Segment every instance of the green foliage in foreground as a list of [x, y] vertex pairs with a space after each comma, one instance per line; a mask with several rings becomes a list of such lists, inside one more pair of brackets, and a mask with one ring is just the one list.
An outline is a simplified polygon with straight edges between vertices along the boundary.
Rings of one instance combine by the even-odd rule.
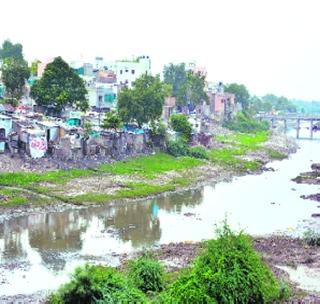
[[86, 266], [77, 268], [72, 276], [71, 281], [60, 288], [57, 293], [51, 296], [49, 300], [49, 304], [72, 304], [107, 303], [111, 304], [130, 303], [147, 303], [146, 298], [142, 292], [131, 286], [125, 276], [116, 270], [108, 267], [86, 265]]
[[193, 266], [189, 269], [181, 274], [175, 282], [171, 284], [167, 290], [160, 297], [162, 303], [226, 303], [230, 304], [235, 303], [268, 303], [275, 302], [281, 298], [281, 286], [272, 273], [254, 250], [250, 238], [243, 233], [237, 234], [233, 233], [226, 224], [222, 229], [218, 231], [218, 239], [208, 241], [206, 247], [196, 260]]
[[249, 133], [253, 133], [261, 131], [266, 131], [270, 128], [269, 127], [268, 123], [264, 121], [260, 122], [254, 119], [248, 114], [245, 112], [239, 112], [234, 119], [231, 120], [224, 123], [224, 127], [228, 128], [228, 129], [240, 132]]
[[69, 283], [64, 284], [58, 291], [49, 298], [49, 304], [115, 303], [119, 304], [126, 303], [163, 303], [176, 304], [183, 303], [198, 304], [209, 303], [213, 304], [276, 303], [288, 297], [289, 291], [286, 285], [277, 281], [272, 273], [253, 248], [251, 240], [248, 236], [242, 233], [237, 234], [231, 231], [225, 223], [222, 228], [217, 230], [217, 239], [208, 241], [203, 250], [192, 265], [179, 273], [165, 274], [162, 265], [149, 254], [128, 262], [127, 270], [123, 273], [110, 267], [94, 266], [87, 265], [76, 269]]
[[146, 293], [147, 292], [159, 292], [163, 290], [164, 286], [164, 269], [160, 262], [156, 260], [151, 254], [146, 253], [145, 255], [129, 262], [128, 267], [128, 277], [135, 287]]

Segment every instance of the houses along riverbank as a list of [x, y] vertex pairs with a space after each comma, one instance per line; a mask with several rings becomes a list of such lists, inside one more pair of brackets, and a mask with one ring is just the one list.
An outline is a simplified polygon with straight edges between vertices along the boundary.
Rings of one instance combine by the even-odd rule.
[[152, 197], [167, 192], [180, 191], [196, 187], [205, 184], [231, 180], [231, 176], [262, 172], [266, 163], [273, 159], [283, 159], [296, 150], [296, 145], [285, 137], [274, 133], [260, 132], [254, 135], [234, 133], [217, 136], [215, 141], [214, 148], [206, 152], [206, 159], [198, 159], [191, 157], [185, 157], [175, 158], [167, 154], [161, 153], [129, 159], [125, 161], [108, 164], [100, 164], [87, 168], [75, 168], [67, 170], [52, 170], [52, 166], [48, 166], [48, 170], [41, 166], [41, 171], [33, 169], [22, 172], [0, 173], [0, 207], [4, 214], [13, 209], [19, 209], [19, 212], [31, 210], [35, 207], [52, 205], [56, 206], [60, 204], [84, 205], [133, 200]]

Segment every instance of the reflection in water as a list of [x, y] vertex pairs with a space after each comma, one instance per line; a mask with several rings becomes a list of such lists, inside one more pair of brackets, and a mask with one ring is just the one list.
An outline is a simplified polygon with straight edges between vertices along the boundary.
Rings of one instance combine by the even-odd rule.
[[228, 221], [232, 228], [245, 228], [249, 234], [267, 234], [279, 231], [286, 232], [300, 226], [314, 213], [318, 212], [316, 203], [303, 201], [299, 195], [319, 192], [319, 186], [299, 185], [295, 184], [290, 180], [301, 172], [309, 170], [311, 162], [320, 162], [318, 150], [320, 142], [312, 141], [301, 141], [302, 148], [288, 160], [270, 164], [277, 172], [266, 172], [258, 176], [245, 176], [235, 179], [230, 183], [219, 183], [214, 187], [210, 186], [193, 191], [188, 191], [178, 194], [168, 194], [153, 200], [114, 205], [110, 205], [43, 214], [32, 214], [0, 223], [0, 296], [6, 294], [30, 293], [47, 288], [55, 288], [69, 277], [65, 274], [70, 272], [78, 265], [87, 261], [114, 264], [116, 254], [130, 251], [155, 244], [189, 240], [196, 241], [212, 237], [213, 224], [222, 221], [228, 214]]
[[[150, 246], [161, 239], [161, 229], [158, 214], [162, 209], [168, 212], [180, 213], [183, 206], [193, 207], [202, 202], [203, 190], [196, 190], [183, 192], [179, 194], [167, 195], [154, 200], [125, 204], [121, 204], [117, 206], [106, 206], [100, 207], [66, 211], [58, 213], [34, 214], [10, 220], [0, 224], [0, 253], [1, 261], [16, 259], [27, 259], [27, 248], [32, 248], [38, 251], [42, 259], [43, 263], [56, 270], [60, 269], [64, 266], [63, 259], [58, 255], [62, 252], [78, 252], [84, 247], [83, 243], [89, 242], [94, 235], [110, 233], [123, 243], [129, 242], [133, 248], [137, 248], [145, 246]], [[86, 251], [87, 255], [94, 255], [95, 251], [102, 252], [97, 248], [92, 247], [90, 252]], [[27, 239], [22, 237], [26, 232], [28, 236]], [[103, 247], [108, 244], [102, 245], [100, 241], [100, 246]]]

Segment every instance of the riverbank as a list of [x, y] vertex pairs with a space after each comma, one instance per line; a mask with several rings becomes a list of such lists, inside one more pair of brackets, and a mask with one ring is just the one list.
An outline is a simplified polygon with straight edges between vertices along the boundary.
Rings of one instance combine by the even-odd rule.
[[[320, 276], [320, 247], [307, 245], [304, 240], [280, 235], [272, 235], [268, 237], [253, 238], [253, 245], [255, 249], [262, 257], [279, 280], [290, 286], [291, 292], [289, 299], [280, 303], [320, 303], [320, 291], [319, 280], [317, 280]], [[202, 242], [183, 242], [179, 243], [161, 244], [150, 249], [157, 259], [164, 265], [167, 272], [171, 273], [173, 277], [182, 269], [192, 264], [193, 260], [197, 257], [206, 244]], [[46, 292], [39, 292], [39, 293], [27, 295], [5, 296], [0, 297], [0, 303], [46, 303]], [[119, 269], [124, 270], [127, 264], [128, 260], [141, 255], [146, 251], [144, 250], [129, 255], [123, 254], [119, 256], [121, 262]], [[305, 271], [303, 275], [297, 278], [293, 274], [302, 267]]]
[[[291, 290], [290, 299], [281, 303], [320, 303], [320, 246], [310, 246], [302, 239], [278, 235], [272, 235], [268, 237], [253, 238], [253, 245], [255, 249], [262, 257], [279, 280], [290, 286]], [[151, 250], [155, 255], [165, 266], [167, 271], [173, 273], [177, 272], [191, 264], [201, 251], [205, 243], [182, 242], [184, 243], [177, 243], [165, 244]], [[125, 254], [121, 256], [121, 264], [120, 269], [124, 269], [128, 260], [133, 257]], [[296, 273], [301, 267], [305, 270], [297, 279]], [[138, 252], [133, 256], [140, 256], [145, 252]]]
[[296, 151], [296, 144], [284, 136], [275, 133], [269, 134], [265, 132], [261, 132], [254, 135], [234, 133], [216, 136], [213, 149], [207, 151], [207, 159], [198, 159], [190, 157], [175, 158], [167, 154], [162, 153], [134, 158], [121, 162], [99, 164], [91, 168], [47, 171], [43, 172], [36, 171], [0, 173], [0, 208], [2, 216], [6, 215], [23, 214], [27, 212], [33, 212], [33, 209], [45, 208], [46, 212], [49, 208], [63, 208], [67, 205], [73, 206], [99, 204], [114, 202], [125, 202], [153, 197], [168, 192], [180, 191], [201, 186], [205, 184], [212, 184], [224, 181], [230, 181], [232, 177], [247, 174], [257, 174], [265, 170], [264, 165], [274, 159], [281, 159]]

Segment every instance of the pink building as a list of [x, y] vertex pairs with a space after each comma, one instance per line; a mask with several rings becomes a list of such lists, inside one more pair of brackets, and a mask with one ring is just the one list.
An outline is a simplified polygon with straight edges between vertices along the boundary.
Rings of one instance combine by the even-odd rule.
[[219, 116], [226, 115], [232, 113], [234, 113], [236, 110], [235, 95], [230, 93], [222, 93], [218, 92], [216, 93], [208, 92], [209, 100], [210, 113], [212, 114], [219, 115]]

